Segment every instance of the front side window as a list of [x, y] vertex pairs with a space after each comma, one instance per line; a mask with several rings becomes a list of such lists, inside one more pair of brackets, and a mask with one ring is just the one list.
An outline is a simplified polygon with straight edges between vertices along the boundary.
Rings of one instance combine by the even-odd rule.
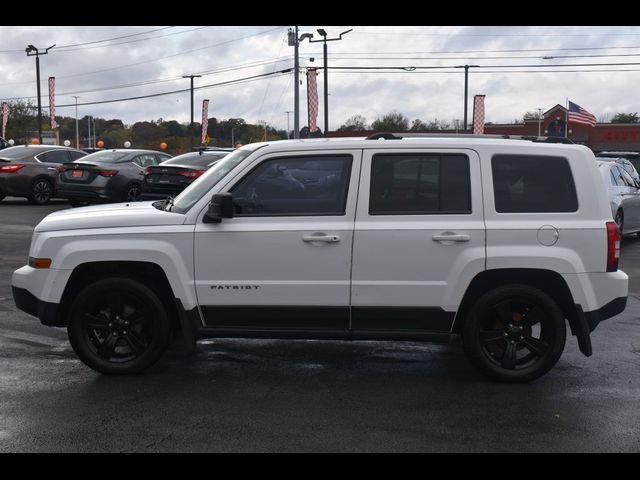
[[372, 159], [369, 215], [446, 214], [471, 214], [471, 194], [468, 157], [462, 154], [412, 153], [410, 154], [375, 154]]
[[334, 215], [344, 215], [352, 162], [352, 157], [347, 155], [333, 155], [329, 156], [303, 156], [278, 158], [265, 161], [253, 170], [231, 190], [237, 216]]
[[492, 172], [496, 211], [500, 213], [574, 212], [578, 210], [578, 205], [574, 181], [568, 161], [564, 157], [529, 155], [500, 154], [492, 157]]

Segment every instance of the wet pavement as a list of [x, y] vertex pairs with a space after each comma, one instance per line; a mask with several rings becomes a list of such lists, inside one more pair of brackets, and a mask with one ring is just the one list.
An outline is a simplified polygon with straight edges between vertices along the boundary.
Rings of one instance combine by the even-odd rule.
[[68, 207], [63, 201], [44, 207], [28, 205], [24, 200], [9, 198], [0, 203], [0, 452], [231, 451], [278, 452], [282, 451], [559, 452], [640, 452], [640, 255], [640, 238], [624, 238], [621, 267], [631, 275], [629, 304], [624, 313], [602, 323], [592, 335], [594, 355], [588, 358], [580, 354], [574, 337], [569, 337], [565, 351], [555, 368], [535, 382], [525, 385], [506, 385], [487, 382], [466, 360], [459, 344], [435, 345], [418, 343], [242, 340], [208, 340], [199, 343], [196, 355], [192, 359], [165, 358], [141, 376], [109, 377], [93, 372], [76, 358], [68, 343], [65, 330], [46, 327], [14, 307], [10, 290], [10, 272], [25, 264], [32, 227], [49, 212]]

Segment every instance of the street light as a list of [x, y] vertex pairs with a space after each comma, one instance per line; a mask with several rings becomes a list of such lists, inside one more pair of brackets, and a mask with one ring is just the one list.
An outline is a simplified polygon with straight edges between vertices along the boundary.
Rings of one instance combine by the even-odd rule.
[[333, 41], [342, 40], [342, 36], [352, 31], [352, 29], [340, 33], [338, 37], [327, 39], [327, 32], [323, 29], [317, 29], [318, 34], [324, 38], [321, 40], [308, 40], [311, 43], [323, 42], [323, 57], [324, 61], [323, 65], [324, 75], [324, 135], [327, 136], [328, 128], [328, 68], [327, 41]]
[[287, 115], [287, 137], [288, 141], [290, 139], [289, 122], [289, 114], [292, 112], [288, 111], [285, 111], [285, 112]]
[[36, 65], [37, 87], [38, 115], [38, 139], [41, 145], [42, 143], [42, 130], [41, 119], [42, 115], [41, 108], [41, 97], [40, 78], [39, 55], [44, 55], [49, 53], [47, 52], [55, 46], [55, 44], [41, 51], [36, 47], [30, 44], [25, 50], [28, 56], [36, 56]]
[[79, 138], [78, 117], [78, 100], [79, 96], [72, 96], [75, 100], [75, 105], [76, 135], [76, 148], [79, 149]]
[[541, 117], [543, 109], [544, 108], [537, 108], [538, 112], [538, 136], [541, 136]]
[[299, 43], [306, 38], [312, 39], [313, 34], [309, 33], [305, 33], [298, 37], [298, 26], [295, 26], [295, 30], [289, 29], [288, 36], [288, 46], [294, 46], [294, 81], [295, 85], [294, 92], [294, 139], [298, 139], [300, 130], [299, 123]]
[[190, 78], [190, 88], [191, 102], [189, 132], [189, 138], [190, 150], [193, 150], [193, 134], [192, 129], [193, 131], [194, 115], [194, 78], [198, 78], [202, 75], [196, 75], [190, 74], [192, 75], [183, 75], [182, 78]]

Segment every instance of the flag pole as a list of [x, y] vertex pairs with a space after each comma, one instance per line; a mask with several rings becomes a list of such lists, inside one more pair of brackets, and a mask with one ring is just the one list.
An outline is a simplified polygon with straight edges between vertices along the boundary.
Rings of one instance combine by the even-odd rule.
[[568, 118], [569, 104], [568, 97], [566, 97], [566, 102], [565, 121], [565, 138], [568, 138]]

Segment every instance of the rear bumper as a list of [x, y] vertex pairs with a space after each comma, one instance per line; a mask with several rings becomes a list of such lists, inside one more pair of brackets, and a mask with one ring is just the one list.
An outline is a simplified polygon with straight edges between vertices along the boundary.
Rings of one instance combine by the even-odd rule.
[[52, 326], [65, 326], [61, 322], [59, 316], [59, 304], [46, 302], [38, 299], [26, 289], [12, 286], [13, 297], [17, 308], [28, 314], [38, 318], [43, 325]]
[[623, 297], [620, 297], [613, 300], [599, 309], [594, 311], [584, 312], [584, 315], [591, 332], [598, 326], [598, 324], [602, 321], [612, 317], [624, 311], [627, 303], [627, 296]]

